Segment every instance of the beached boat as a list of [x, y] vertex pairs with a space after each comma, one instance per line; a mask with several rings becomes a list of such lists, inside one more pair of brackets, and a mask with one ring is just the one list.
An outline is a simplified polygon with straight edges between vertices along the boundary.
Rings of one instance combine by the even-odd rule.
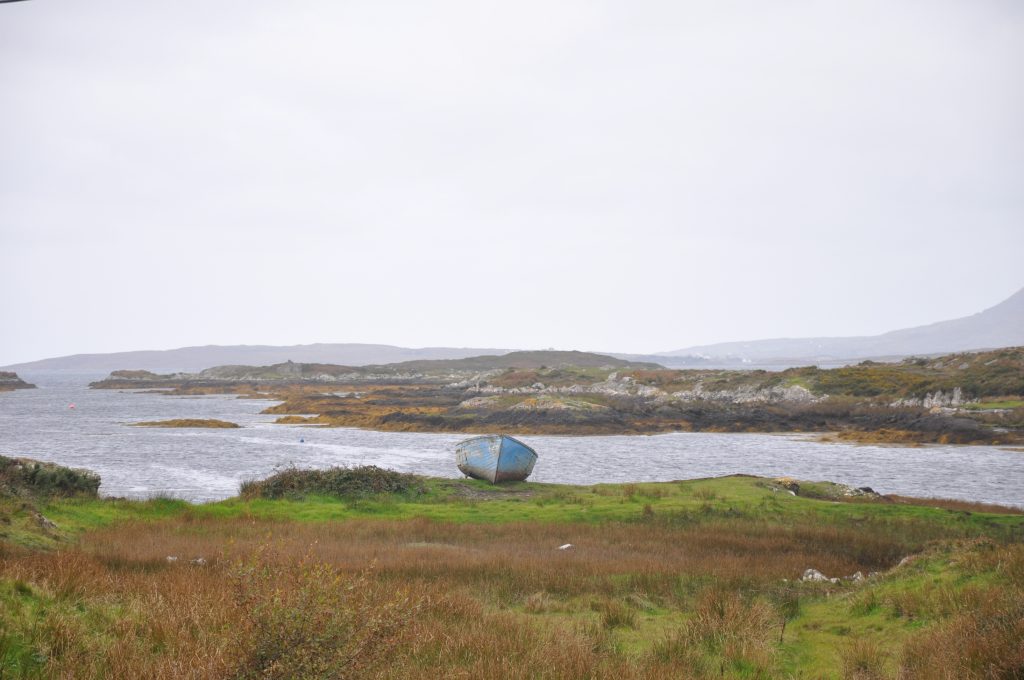
[[456, 446], [456, 460], [459, 470], [467, 476], [495, 483], [506, 481], [523, 481], [530, 475], [537, 460], [537, 454], [532, 448], [507, 435], [485, 435], [471, 438], [461, 442]]

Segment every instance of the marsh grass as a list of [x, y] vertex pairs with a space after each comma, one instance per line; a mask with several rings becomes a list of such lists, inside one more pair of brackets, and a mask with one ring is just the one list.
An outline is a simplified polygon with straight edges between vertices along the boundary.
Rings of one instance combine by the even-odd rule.
[[607, 598], [593, 604], [591, 608], [599, 613], [602, 627], [609, 629], [624, 627], [629, 628], [636, 628], [638, 618], [637, 611], [619, 599]]
[[726, 670], [761, 675], [768, 673], [772, 667], [775, 653], [773, 641], [783, 620], [779, 612], [762, 599], [747, 600], [737, 592], [716, 588], [706, 589], [699, 597], [689, 619], [656, 644], [653, 651], [655, 657], [664, 661], [677, 662], [689, 672], [698, 676], [724, 675]]
[[894, 495], [886, 495], [884, 499], [892, 502], [919, 506], [940, 508], [949, 510], [972, 513], [989, 513], [1015, 515], [1024, 515], [1024, 509], [1017, 507], [986, 503], [973, 502], [953, 499], [933, 498], [919, 498]]
[[840, 648], [841, 671], [843, 680], [884, 680], [890, 676], [886, 668], [887, 655], [875, 641], [865, 638], [855, 638]]
[[[436, 677], [554, 678], [624, 677], [776, 677], [780, 672], [780, 633], [786, 621], [809, 616], [803, 601], [821, 602], [817, 588], [780, 581], [812, 562], [836, 574], [870, 565], [835, 553], [835, 533], [788, 530], [764, 542], [728, 523], [684, 529], [631, 523], [573, 527], [574, 551], [555, 550], [565, 536], [565, 526], [531, 523], [480, 525], [427, 521], [356, 520], [338, 524], [187, 516], [172, 521], [130, 523], [90, 532], [81, 547], [53, 552], [25, 552], [0, 558], [0, 610], [4, 618], [0, 654], [13, 677], [137, 678]], [[897, 662], [909, 677], [1012, 677], [1024, 612], [1024, 596], [1016, 583], [1024, 560], [1022, 547], [975, 540], [966, 551], [941, 554], [947, 562], [955, 556], [959, 578], [898, 588], [880, 582], [881, 594], [836, 601], [836, 609], [899, 628], [912, 612], [915, 622], [937, 622], [910, 637]], [[884, 677], [895, 661], [856, 635], [853, 621], [843, 627], [851, 642], [836, 647], [835, 669], [850, 678]], [[883, 560], [893, 551], [878, 544], [878, 536], [838, 535], [867, 544], [849, 551]], [[895, 570], [912, 584], [932, 568], [926, 556], [919, 567]], [[954, 664], [960, 675], [934, 675], [937, 662]], [[984, 675], [995, 658], [1004, 675]], [[622, 647], [632, 636], [655, 641]], [[786, 645], [803, 645], [797, 633], [787, 636]], [[898, 601], [902, 616], [877, 616], [893, 610]]]
[[941, 680], [956, 678], [966, 680], [997, 678], [1014, 679], [1024, 677], [1024, 594], [1017, 590], [984, 598], [976, 608], [962, 610], [949, 619], [911, 639], [903, 650], [901, 668], [904, 677]]
[[[999, 527], [1016, 519], [885, 504], [860, 506], [786, 497], [760, 508], [764, 490], [744, 480], [702, 481], [716, 496], [699, 500], [675, 483], [663, 498], [638, 486], [630, 501], [618, 486], [580, 496], [589, 503], [577, 521], [551, 519], [582, 511], [563, 487], [544, 507], [534, 504], [544, 485], [522, 485], [499, 490], [463, 484], [470, 496], [447, 495], [454, 483], [426, 479], [427, 493], [401, 507], [440, 512], [457, 520], [381, 516], [379, 496], [357, 496], [367, 514], [353, 518], [352, 499], [258, 500], [201, 506], [161, 499], [131, 505], [140, 519], [126, 520], [129, 504], [71, 501], [54, 508], [59, 521], [90, 526], [77, 543], [44, 553], [6, 545], [0, 551], [0, 674], [4, 677], [147, 678], [365, 677], [382, 678], [664, 678], [877, 677], [1012, 677], [1024, 605], [1024, 548]], [[864, 583], [812, 584], [795, 580], [810, 566], [830, 575], [886, 572]], [[538, 515], [543, 520], [511, 521], [502, 512]], [[950, 540], [987, 530], [999, 539]], [[949, 664], [962, 675], [935, 675], [937, 663]], [[620, 519], [590, 519], [603, 507]], [[894, 568], [908, 554], [918, 554], [912, 565]], [[297, 486], [289, 482], [280, 486], [286, 499]], [[653, 517], [643, 517], [644, 504], [658, 508]], [[997, 668], [1002, 675], [986, 676], [984, 668]]]
[[417, 614], [421, 603], [406, 589], [372, 579], [369, 570], [353, 575], [345, 574], [325, 563], [316, 560], [310, 552], [297, 561], [267, 558], [265, 545], [245, 559], [236, 561], [228, 573], [237, 606], [242, 616], [243, 643], [235, 674], [239, 679], [320, 677], [345, 678], [364, 676], [379, 665], [390, 648], [398, 641], [403, 630]]
[[[22, 603], [9, 611], [20, 644], [34, 651], [36, 661], [21, 661], [20, 674], [62, 677], [180, 677], [186, 667], [192, 677], [346, 677], [379, 673], [393, 677], [427, 677], [439, 667], [467, 677], [586, 677], [602, 673], [671, 677], [680, 667], [674, 654], [631, 659], [618, 652], [607, 635], [639, 627], [641, 608], [667, 607], [687, 612], [696, 600], [695, 620], [682, 640], [698, 643], [704, 654], [761, 667], [772, 660], [759, 635], [746, 639], [755, 619], [776, 631], [783, 617], [766, 600], [722, 594], [695, 596], [680, 586], [681, 575], [748, 591], [767, 590], [813, 561], [837, 572], [866, 566], [834, 552], [829, 533], [745, 531], [736, 536], [738, 524], [677, 528], [631, 523], [573, 526], [569, 532], [574, 550], [557, 551], [568, 535], [566, 526], [542, 523], [482, 525], [428, 521], [353, 520], [343, 523], [301, 523], [247, 518], [221, 519], [187, 514], [172, 520], [129, 522], [90, 532], [80, 548], [0, 559], [0, 579], [11, 583], [9, 599]], [[571, 602], [592, 597], [598, 629], [572, 625], [530, 626], [520, 618], [537, 614], [582, 622]]]

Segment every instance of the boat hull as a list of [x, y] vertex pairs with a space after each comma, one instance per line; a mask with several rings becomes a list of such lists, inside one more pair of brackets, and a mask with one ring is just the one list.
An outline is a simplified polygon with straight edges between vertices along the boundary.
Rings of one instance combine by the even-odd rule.
[[537, 454], [532, 448], [513, 438], [506, 435], [487, 435], [469, 439], [459, 443], [456, 447], [456, 462], [460, 471], [467, 476], [495, 483], [507, 481], [523, 481], [531, 474], [537, 459]]

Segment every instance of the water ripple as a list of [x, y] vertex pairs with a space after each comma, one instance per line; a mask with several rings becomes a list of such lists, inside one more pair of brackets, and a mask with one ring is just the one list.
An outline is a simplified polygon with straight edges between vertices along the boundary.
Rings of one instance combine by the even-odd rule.
[[[87, 381], [103, 376], [28, 374], [22, 376], [40, 389], [0, 393], [0, 455], [25, 456], [94, 470], [102, 476], [101, 492], [108, 496], [145, 497], [160, 493], [200, 502], [234, 496], [242, 480], [261, 476], [284, 464], [317, 467], [370, 464], [429, 475], [457, 477], [452, 451], [462, 434], [388, 433], [351, 429], [272, 425], [274, 417], [259, 414], [269, 401], [215, 396], [191, 398], [86, 389]], [[662, 481], [739, 473], [830, 480], [858, 486], [870, 486], [881, 493], [954, 498], [1024, 506], [1024, 454], [994, 447], [972, 446], [932, 446], [917, 448], [820, 443], [806, 437], [757, 434], [681, 433], [649, 436], [522, 436], [540, 454], [532, 481], [588, 484], [601, 482]], [[126, 427], [125, 423], [171, 418], [215, 418], [240, 423], [243, 430], [168, 430]]]

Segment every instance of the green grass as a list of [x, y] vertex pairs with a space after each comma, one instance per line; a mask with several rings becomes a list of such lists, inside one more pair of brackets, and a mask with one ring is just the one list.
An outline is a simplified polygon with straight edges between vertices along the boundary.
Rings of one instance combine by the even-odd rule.
[[81, 531], [109, 525], [119, 521], [134, 520], [157, 520], [177, 516], [191, 511], [198, 507], [182, 500], [167, 498], [158, 498], [147, 500], [101, 499], [78, 498], [54, 500], [43, 506], [41, 512], [47, 517], [69, 531]]
[[[580, 595], [564, 591], [501, 593], [516, 586], [495, 581], [493, 595], [481, 595], [485, 614], [509, 612], [541, 631], [587, 630], [623, 658], [643, 658], [682, 630], [712, 671], [708, 676], [745, 677], [842, 678], [841, 664], [860, 655], [876, 665], [883, 677], [896, 677], [905, 642], [975, 605], [986, 590], [1019, 587], [1020, 558], [1011, 572], [1002, 560], [985, 556], [1024, 539], [1024, 515], [956, 510], [867, 499], [833, 500], [836, 487], [824, 482], [800, 482], [800, 496], [791, 495], [770, 479], [742, 476], [687, 481], [579, 486], [523, 482], [494, 486], [477, 480], [420, 478], [418, 492], [265, 498], [236, 498], [197, 505], [166, 498], [138, 501], [89, 498], [55, 498], [40, 504], [37, 510], [60, 528], [43, 531], [13, 505], [0, 506], [13, 520], [3, 527], [3, 541], [24, 547], [49, 549], [75, 541], [82, 533], [124, 523], [175, 521], [179, 532], [206, 532], [213, 524], [203, 519], [246, 519], [323, 524], [352, 519], [415, 520], [460, 524], [455, 535], [481, 524], [525, 523], [646, 526], [658, 522], [668, 529], [703, 524], [724, 535], [763, 528], [836, 528], [836, 553], [857, 558], [856, 549], [842, 544], [843, 531], [855, 528], [859, 536], [899, 536], [880, 562], [889, 566], [908, 553], [920, 553], [915, 561], [859, 583], [723, 582], [711, 574], [679, 573], [677, 582], [657, 592], [642, 573], [615, 573]], [[0, 625], [0, 676], [46, 677], [38, 640], [48, 640], [47, 621], [84, 631], [113, 630], [122, 606], [103, 598], [62, 595], [57, 586], [22, 581], [17, 578], [0, 578], [0, 622], [18, 622], [20, 634], [7, 634]], [[715, 637], [714, 623], [699, 622], [700, 602], [718, 589], [728, 589], [715, 606], [726, 606], [732, 596], [755, 610], [758, 603], [771, 602], [772, 619], [758, 630], [770, 640], [768, 656], [730, 657], [729, 642]], [[0, 543], [0, 558], [21, 553]], [[140, 561], [138, 568], [168, 569], [161, 558], [159, 566]], [[878, 550], [865, 538], [865, 550]]]
[[1024, 400], [1007, 400], [1003, 401], [998, 401], [982, 402], [967, 404], [965, 408], [972, 410], [1012, 409], [1020, 408], [1024, 408]]
[[850, 645], [852, 640], [867, 640], [878, 652], [881, 667], [889, 674], [895, 674], [900, 646], [907, 637], [951, 615], [973, 593], [992, 586], [999, 580], [992, 571], [973, 572], [963, 564], [964, 557], [973, 551], [987, 549], [985, 544], [962, 547], [947, 544], [933, 550], [911, 564], [864, 583], [861, 587], [829, 598], [809, 600], [803, 607], [800, 615], [787, 630], [783, 651], [785, 671], [813, 677], [829, 677], [835, 670], [835, 650]]
[[[674, 482], [579, 486], [522, 482], [493, 486], [480, 480], [423, 478], [424, 492], [416, 496], [393, 494], [349, 498], [310, 494], [300, 499], [244, 499], [236, 497], [222, 501], [195, 505], [169, 498], [142, 501], [80, 498], [50, 500], [39, 511], [57, 524], [65, 537], [126, 520], [154, 521], [183, 515], [226, 519], [243, 518], [323, 522], [362, 518], [395, 519], [423, 518], [438, 521], [462, 523], [501, 523], [531, 521], [558, 523], [600, 523], [610, 521], [659, 521], [671, 524], [736, 519], [774, 523], [805, 519], [839, 526], [850, 523], [876, 524], [882, 529], [915, 531], [926, 537], [1024, 536], [1024, 515], [971, 512], [897, 503], [832, 501], [790, 495], [767, 480], [753, 477], [737, 476], [712, 479]], [[815, 488], [813, 484], [802, 483], [802, 490]], [[24, 535], [11, 541], [26, 543]]]

